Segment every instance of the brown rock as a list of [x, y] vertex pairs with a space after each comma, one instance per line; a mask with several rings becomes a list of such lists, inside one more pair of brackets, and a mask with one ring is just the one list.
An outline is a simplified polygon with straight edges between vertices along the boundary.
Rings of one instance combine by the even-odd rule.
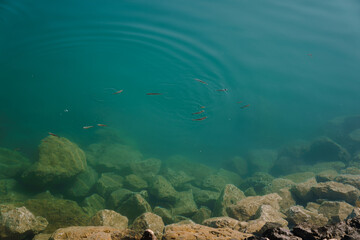
[[211, 210], [206, 207], [202, 207], [191, 217], [194, 222], [200, 224], [206, 219], [210, 218], [211, 216]]
[[346, 219], [349, 214], [353, 211], [354, 207], [351, 205], [345, 202], [325, 201], [323, 202], [322, 202], [318, 210], [318, 212], [322, 214], [329, 219], [329, 223], [337, 223]]
[[320, 214], [314, 209], [311, 211], [305, 209], [301, 206], [292, 206], [288, 211], [287, 215], [289, 223], [295, 225], [305, 223], [311, 224], [312, 226], [319, 227], [323, 226], [327, 224], [328, 220], [323, 214]]
[[137, 234], [141, 235], [145, 232], [144, 231], [148, 229], [152, 230], [157, 238], [160, 239], [162, 238], [164, 227], [165, 227], [161, 217], [155, 214], [148, 212], [141, 215], [137, 218], [134, 221], [131, 227], [131, 229], [135, 231]]
[[127, 217], [123, 216], [115, 211], [109, 210], [104, 209], [97, 212], [91, 219], [91, 224], [95, 226], [107, 226], [115, 228], [119, 230], [123, 230], [127, 229], [128, 225], [128, 221]]
[[251, 236], [251, 234], [247, 234], [243, 233], [227, 228], [213, 228], [197, 224], [185, 224], [181, 225], [175, 224], [170, 225], [166, 226], [164, 235], [162, 240], [211, 240], [230, 240], [232, 239], [243, 240]]
[[282, 199], [279, 203], [281, 211], [281, 212], [285, 213], [290, 207], [295, 205], [296, 203], [289, 189], [288, 188], [284, 188], [277, 191], [277, 192]]
[[239, 231], [239, 230], [243, 229], [243, 222], [241, 222], [235, 219], [228, 217], [213, 217], [215, 218], [210, 218], [203, 221], [202, 224], [203, 225], [214, 228], [228, 228]]

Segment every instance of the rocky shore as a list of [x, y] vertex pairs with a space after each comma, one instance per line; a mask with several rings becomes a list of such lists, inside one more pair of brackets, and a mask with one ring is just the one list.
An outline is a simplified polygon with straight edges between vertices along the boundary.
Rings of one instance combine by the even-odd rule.
[[39, 157], [33, 162], [17, 151], [0, 148], [0, 239], [9, 240], [36, 239], [165, 239], [351, 239], [359, 239], [360, 219], [359, 215], [360, 199], [360, 116], [351, 116], [331, 122], [325, 136], [309, 141], [287, 146], [280, 150], [266, 149], [254, 149], [241, 156], [236, 156], [223, 162], [223, 168], [212, 168], [181, 155], [172, 156], [168, 159], [147, 158], [132, 145], [124, 143], [120, 136], [109, 135], [108, 129], [98, 133], [104, 138], [99, 142], [83, 148], [66, 138], [53, 136], [44, 137], [39, 146]]

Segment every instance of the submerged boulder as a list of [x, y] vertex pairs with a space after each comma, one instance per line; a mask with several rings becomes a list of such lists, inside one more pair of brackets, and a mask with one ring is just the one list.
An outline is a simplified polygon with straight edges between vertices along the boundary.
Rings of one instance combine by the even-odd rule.
[[152, 211], [150, 204], [140, 195], [140, 194], [136, 193], [131, 195], [128, 199], [124, 201], [116, 211], [125, 216], [129, 218], [129, 222], [131, 222], [137, 217], [143, 213]]
[[128, 218], [114, 211], [105, 209], [97, 212], [91, 219], [91, 225], [96, 226], [107, 226], [115, 228], [119, 230], [123, 230], [127, 229], [128, 225]]
[[90, 191], [97, 181], [98, 179], [98, 174], [95, 170], [88, 166], [85, 172], [83, 172], [76, 176], [76, 178], [69, 188], [67, 188], [66, 193], [69, 197], [74, 198], [79, 198], [87, 196]]
[[155, 235], [158, 239], [162, 239], [163, 231], [165, 226], [163, 221], [161, 217], [153, 213], [147, 212], [148, 213], [144, 213], [135, 219], [131, 227], [132, 231], [133, 230], [140, 235], [142, 235], [143, 234], [145, 230], [149, 229], [153, 231]]
[[243, 192], [235, 186], [231, 184], [227, 184], [224, 188], [220, 194], [220, 195], [215, 204], [215, 206], [212, 215], [215, 217], [226, 216], [228, 215], [226, 211], [227, 207], [236, 203], [245, 198], [245, 196]]
[[151, 194], [159, 201], [168, 202], [172, 203], [176, 201], [177, 192], [169, 182], [163, 177], [159, 175], [155, 177], [149, 189], [150, 194]]
[[97, 192], [98, 193], [105, 198], [107, 198], [111, 192], [112, 192], [122, 187], [123, 185], [124, 178], [121, 176], [117, 174], [113, 173], [109, 172], [111, 173], [103, 173], [100, 178], [95, 185], [95, 189]]
[[158, 174], [160, 170], [161, 166], [161, 160], [154, 158], [151, 158], [140, 161], [132, 162], [130, 163], [130, 167], [133, 173], [138, 176], [144, 178], [145, 180], [150, 179]]
[[27, 169], [30, 165], [30, 160], [25, 157], [21, 154], [19, 152], [4, 148], [0, 148], [0, 179], [9, 178], [13, 178], [18, 176], [22, 174], [23, 171]]
[[194, 200], [192, 190], [188, 190], [190, 191], [179, 192], [177, 195], [177, 199], [172, 210], [172, 212], [176, 215], [180, 215], [189, 217], [196, 213], [198, 209], [196, 204]]
[[23, 178], [28, 182], [32, 184], [43, 186], [50, 184], [58, 184], [71, 179], [80, 173], [86, 170], [87, 164], [85, 154], [76, 144], [63, 137], [49, 136], [43, 140], [39, 146], [39, 160], [23, 174]]

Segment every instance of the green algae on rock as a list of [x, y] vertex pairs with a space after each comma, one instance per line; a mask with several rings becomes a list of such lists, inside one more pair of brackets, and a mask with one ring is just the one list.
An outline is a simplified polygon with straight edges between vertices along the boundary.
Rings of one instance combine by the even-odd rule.
[[41, 186], [45, 186], [49, 184], [58, 184], [71, 179], [80, 173], [86, 170], [87, 164], [85, 154], [78, 146], [67, 139], [62, 137], [48, 136], [43, 140], [39, 146], [39, 160], [29, 168], [31, 169], [24, 172], [23, 177], [28, 183]]
[[21, 154], [19, 152], [4, 148], [0, 148], [0, 179], [7, 178], [12, 178], [17, 177], [22, 174], [23, 171], [27, 169], [30, 165], [30, 160], [25, 157]]

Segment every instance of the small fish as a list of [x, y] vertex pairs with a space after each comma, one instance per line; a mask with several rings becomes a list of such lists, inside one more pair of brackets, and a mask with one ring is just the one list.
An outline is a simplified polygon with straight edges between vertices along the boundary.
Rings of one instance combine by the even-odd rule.
[[206, 85], [208, 85], [208, 83], [206, 83], [206, 82], [196, 78], [194, 80]]
[[115, 92], [114, 91], [113, 95], [119, 94], [123, 92], [123, 90], [120, 90]]
[[243, 109], [246, 108], [250, 106], [250, 104], [246, 104], [248, 105], [245, 105], [239, 108]]
[[162, 95], [162, 93], [146, 93], [146, 95]]
[[307, 56], [312, 57], [312, 54], [310, 53], [308, 54], [307, 55]]
[[105, 124], [97, 124], [97, 126], [104, 127], [108, 125]]
[[219, 89], [215, 91], [220, 91], [225, 92], [229, 90], [227, 89]]
[[193, 121], [201, 121], [206, 119], [207, 117], [208, 116], [204, 116], [204, 117], [196, 119], [193, 119]]
[[206, 107], [204, 106], [200, 106], [200, 108], [204, 109]]
[[95, 127], [93, 126], [83, 126], [83, 129], [89, 129]]
[[192, 113], [193, 115], [198, 114], [200, 114], [206, 111], [202, 110], [194, 113]]
[[244, 101], [238, 101], [240, 102], [236, 102], [239, 104], [243, 102]]
[[53, 133], [49, 132], [47, 133], [52, 136], [59, 137], [59, 136]]

